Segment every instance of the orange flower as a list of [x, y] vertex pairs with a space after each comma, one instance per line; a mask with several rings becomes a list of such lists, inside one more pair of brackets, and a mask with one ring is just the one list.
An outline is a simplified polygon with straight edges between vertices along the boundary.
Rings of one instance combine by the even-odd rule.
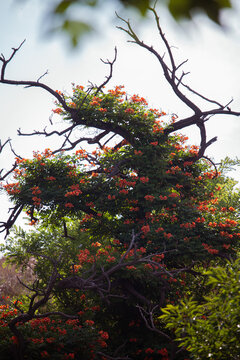
[[140, 151], [134, 150], [134, 154], [137, 155], [141, 155], [139, 156], [143, 155], [142, 151], [138, 150]]
[[170, 233], [163, 232], [165, 233], [163, 234], [165, 238], [169, 239], [174, 236]]
[[136, 111], [132, 108], [127, 108], [125, 111], [125, 113], [128, 113], [132, 114]]
[[85, 323], [86, 325], [90, 326], [94, 325], [94, 321], [92, 320], [86, 320]]
[[150, 230], [150, 226], [149, 225], [145, 225], [144, 227], [143, 225], [141, 229], [144, 234], [147, 234]]
[[56, 108], [58, 109], [52, 109], [53, 113], [59, 114], [63, 112], [64, 111], [60, 108]]
[[101, 245], [101, 243], [97, 242], [93, 243], [90, 245], [93, 247], [100, 247]]

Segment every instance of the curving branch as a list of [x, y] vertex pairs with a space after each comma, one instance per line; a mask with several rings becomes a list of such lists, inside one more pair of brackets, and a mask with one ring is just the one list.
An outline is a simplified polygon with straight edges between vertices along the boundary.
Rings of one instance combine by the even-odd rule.
[[[167, 275], [170, 277], [174, 277], [172, 273], [165, 268], [162, 264], [152, 260], [152, 257], [158, 255], [176, 251], [176, 250], [164, 251], [160, 253], [149, 254], [143, 257], [137, 257], [137, 248], [136, 243], [140, 234], [134, 234], [133, 231], [131, 240], [127, 249], [116, 264], [106, 270], [102, 267], [100, 267], [101, 272], [100, 276], [96, 269], [96, 264], [94, 263], [91, 269], [87, 272], [80, 275], [74, 274], [59, 281], [56, 286], [59, 289], [79, 289], [83, 291], [90, 290], [97, 291], [102, 299], [106, 300], [112, 296], [118, 296], [122, 297], [122, 295], [114, 294], [114, 288], [115, 282], [110, 278], [123, 269], [130, 266], [135, 266], [139, 264], [152, 264], [159, 270], [152, 274], [158, 278], [162, 275]], [[150, 304], [150, 301], [134, 287], [132, 283], [125, 281], [122, 284], [118, 283], [121, 287], [125, 297], [133, 296], [138, 298], [142, 302], [146, 304]], [[128, 260], [128, 256], [131, 250], [134, 250], [133, 259]]]
[[171, 342], [173, 342], [172, 341], [171, 337], [157, 328], [154, 323], [153, 315], [154, 311], [158, 308], [158, 305], [152, 306], [149, 307], [148, 311], [147, 311], [142, 307], [138, 305], [137, 306], [137, 307], [146, 326], [150, 331], [155, 332], [157, 333]]
[[5, 239], [9, 234], [9, 232], [11, 228], [14, 224], [18, 217], [22, 211], [24, 207], [24, 205], [16, 205], [15, 207], [10, 210], [12, 210], [10, 215], [7, 221], [5, 222], [1, 221], [0, 224], [0, 233], [7, 231], [6, 232]]
[[106, 79], [101, 85], [97, 87], [96, 94], [103, 89], [105, 85], [109, 82], [112, 77], [113, 73], [113, 66], [117, 59], [117, 49], [115, 46], [114, 53], [115, 51], [114, 59], [111, 61], [107, 59], [105, 62], [103, 59], [100, 59], [104, 64], [109, 65], [110, 68], [109, 75], [105, 77]]
[[39, 87], [45, 90], [54, 96], [63, 107], [64, 109], [70, 113], [71, 113], [72, 109], [73, 108], [69, 107], [65, 101], [64, 97], [57, 92], [55, 91], [45, 84], [38, 81], [46, 74], [46, 73], [40, 77], [37, 81], [31, 81], [13, 80], [7, 79], [5, 78], [5, 74], [6, 68], [9, 62], [11, 61], [22, 46], [24, 44], [25, 40], [16, 48], [12, 48], [12, 53], [8, 59], [7, 60], [3, 54], [1, 54], [0, 59], [1, 63], [2, 61], [2, 66], [0, 79], [0, 83], [11, 85], [17, 85], [29, 87]]
[[[179, 69], [188, 61], [186, 60], [178, 64], [176, 64], [171, 47], [167, 40], [165, 35], [160, 25], [159, 17], [154, 7], [149, 9], [151, 10], [154, 16], [160, 38], [164, 44], [166, 52], [162, 54], [158, 53], [153, 47], [145, 43], [140, 39], [134, 31], [129, 21], [122, 18], [117, 14], [117, 17], [124, 23], [126, 27], [117, 26], [118, 28], [128, 34], [132, 40], [128, 42], [134, 43], [147, 50], [155, 56], [160, 64], [165, 78], [175, 94], [186, 106], [192, 110], [194, 114], [184, 119], [180, 119], [165, 129], [165, 133], [166, 135], [186, 127], [194, 125], [198, 127], [200, 132], [200, 146], [198, 155], [194, 157], [195, 161], [201, 158], [204, 154], [207, 147], [217, 140], [217, 136], [207, 141], [205, 123], [212, 115], [227, 115], [240, 116], [240, 112], [232, 111], [229, 106], [232, 100], [225, 105], [220, 104], [218, 101], [211, 99], [199, 93], [183, 82], [184, 77], [189, 73], [184, 71], [178, 76]], [[216, 105], [216, 108], [205, 111], [201, 110], [181, 89], [188, 90], [189, 93], [197, 96], [208, 103]]]
[[[23, 283], [19, 280], [22, 285], [34, 293], [31, 297], [28, 309], [26, 312], [22, 312], [8, 323], [8, 327], [9, 327], [11, 331], [18, 340], [18, 344], [14, 346], [14, 359], [19, 360], [24, 360], [24, 352], [27, 345], [26, 341], [22, 333], [19, 329], [17, 325], [19, 323], [25, 323], [29, 321], [34, 318], [44, 317], [46, 314], [40, 316], [36, 314], [37, 310], [47, 303], [52, 293], [53, 288], [59, 275], [58, 276], [57, 266], [55, 265], [47, 285], [45, 289], [38, 289], [38, 281], [32, 288]], [[17, 301], [15, 307], [18, 308]]]

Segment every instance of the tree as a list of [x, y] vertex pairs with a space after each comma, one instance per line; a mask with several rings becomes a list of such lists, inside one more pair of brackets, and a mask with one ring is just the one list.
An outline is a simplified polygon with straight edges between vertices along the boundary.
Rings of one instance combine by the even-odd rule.
[[[31, 285], [25, 284], [32, 295], [28, 304], [21, 305], [17, 299], [10, 314], [5, 308], [2, 318], [2, 329], [9, 328], [2, 340], [3, 355], [8, 356], [11, 349], [13, 359], [36, 358], [45, 357], [87, 359], [186, 359], [187, 351], [178, 346], [173, 333], [158, 319], [161, 314], [161, 308], [170, 303], [177, 304], [184, 293], [193, 292], [199, 300], [208, 292], [202, 269], [223, 264], [231, 257], [235, 257], [239, 244], [239, 205], [233, 206], [233, 201], [238, 196], [231, 181], [221, 174], [212, 160], [205, 156], [205, 151], [217, 138], [207, 139], [205, 124], [208, 119], [217, 114], [240, 116], [239, 112], [231, 110], [228, 104], [223, 105], [198, 93], [184, 82], [186, 73], [180, 69], [186, 63], [176, 64], [169, 44], [162, 30], [156, 10], [151, 8], [166, 53], [164, 57], [138, 38], [129, 21], [120, 18], [126, 27], [121, 29], [129, 35], [133, 42], [146, 49], [157, 58], [167, 81], [178, 98], [192, 110], [192, 115], [181, 120], [175, 115], [167, 115], [161, 110], [149, 108], [145, 99], [136, 94], [129, 96], [121, 85], [111, 89], [105, 89], [111, 77], [117, 53], [112, 61], [105, 61], [111, 70], [101, 86], [91, 84], [87, 87], [73, 84], [73, 95], [67, 95], [52, 89], [40, 81], [11, 80], [5, 78], [6, 68], [22, 45], [14, 49], [9, 59], [1, 55], [2, 67], [0, 83], [42, 88], [54, 96], [57, 102], [53, 113], [62, 117], [65, 127], [60, 130], [53, 126], [53, 130], [34, 131], [28, 135], [19, 131], [20, 136], [44, 135], [49, 136], [58, 135], [62, 140], [62, 145], [52, 151], [48, 149], [42, 154], [35, 152], [32, 159], [24, 159], [18, 156], [12, 169], [2, 174], [3, 181], [13, 172], [13, 179], [3, 185], [14, 205], [7, 222], [1, 224], [2, 231], [9, 232], [19, 214], [25, 210], [35, 230], [28, 233], [16, 228], [5, 245], [5, 253], [16, 262], [28, 264], [29, 258], [33, 256], [36, 260], [35, 271], [38, 281]], [[200, 145], [186, 145], [186, 137], [178, 131], [192, 125], [197, 126], [200, 133]], [[185, 94], [187, 90], [212, 106], [210, 110], [203, 110]], [[67, 332], [77, 333], [69, 343]], [[34, 329], [34, 337], [29, 333]], [[79, 137], [78, 130], [84, 134]]]

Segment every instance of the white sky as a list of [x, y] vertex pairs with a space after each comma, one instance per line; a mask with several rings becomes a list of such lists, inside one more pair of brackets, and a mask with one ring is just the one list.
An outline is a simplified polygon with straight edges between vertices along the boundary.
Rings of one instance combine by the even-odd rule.
[[[1, 25], [0, 42], [0, 52], [7, 57], [11, 54], [11, 47], [17, 47], [26, 37], [26, 42], [9, 65], [6, 72], [6, 78], [24, 80], [37, 80], [47, 69], [50, 73], [41, 80], [54, 89], [71, 91], [71, 83], [86, 85], [89, 80], [97, 84], [102, 83], [109, 70], [99, 59], [113, 58], [115, 44], [118, 49], [118, 58], [110, 86], [124, 84], [129, 94], [137, 93], [146, 98], [151, 106], [158, 107], [167, 112], [176, 113], [182, 118], [190, 114], [188, 110], [174, 95], [170, 88], [166, 83], [159, 65], [153, 55], [131, 43], [127, 43], [127, 36], [115, 28], [116, 25], [124, 25], [114, 19], [114, 8], [110, 6], [103, 8], [101, 13], [111, 15], [113, 20], [109, 22], [104, 16], [95, 18], [99, 21], [97, 36], [92, 36], [79, 46], [77, 50], [72, 51], [64, 37], [59, 36], [51, 37], [45, 35], [49, 20], [45, 15], [47, 0], [7, 0], [0, 3], [0, 21]], [[225, 104], [233, 97], [234, 101], [231, 108], [240, 112], [240, 2], [235, 0], [235, 11], [226, 10], [223, 14], [223, 22], [230, 28], [225, 32], [201, 15], [197, 15], [194, 22], [181, 27], [174, 22], [162, 7], [159, 13], [163, 29], [171, 45], [175, 46], [174, 53], [179, 61], [189, 59], [183, 70], [191, 72], [186, 79], [191, 87], [209, 97]], [[48, 119], [54, 106], [52, 96], [40, 89], [16, 87], [0, 84], [0, 107], [1, 141], [12, 138], [15, 151], [25, 157], [31, 157], [33, 150], [43, 150], [47, 147], [52, 147], [58, 139], [54, 138], [47, 142], [41, 137], [25, 138], [16, 136], [16, 131], [20, 126], [23, 131], [41, 130], [49, 123]], [[209, 139], [217, 135], [219, 140], [207, 149], [207, 154], [217, 161], [226, 156], [240, 158], [240, 118], [224, 116], [211, 119], [207, 127]], [[158, 49], [162, 49], [153, 20], [147, 20], [139, 27], [141, 20], [135, 20], [134, 12], [132, 24], [137, 23], [137, 28], [141, 38]], [[13, 161], [8, 152], [4, 152], [0, 158], [0, 168], [9, 166], [9, 161]], [[1, 196], [0, 220], [7, 218], [7, 201]], [[186, 131], [192, 143], [198, 144], [198, 132], [191, 128]], [[239, 169], [231, 175], [240, 180]], [[206, 105], [197, 100], [200, 105], [205, 109]], [[79, 12], [73, 14], [78, 18]], [[126, 16], [131, 18], [129, 11]], [[83, 16], [90, 16], [87, 12]]]

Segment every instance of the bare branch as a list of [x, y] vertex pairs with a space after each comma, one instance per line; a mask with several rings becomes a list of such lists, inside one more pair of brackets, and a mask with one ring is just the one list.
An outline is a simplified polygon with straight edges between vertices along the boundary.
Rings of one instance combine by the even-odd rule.
[[25, 41], [25, 39], [19, 46], [18, 48], [13, 48], [12, 47], [13, 51], [10, 57], [6, 60], [3, 54], [1, 55], [0, 60], [3, 64], [2, 65], [0, 81], [0, 83], [12, 85], [17, 85], [29, 87], [39, 87], [45, 90], [53, 95], [59, 102], [63, 107], [64, 109], [70, 113], [72, 112], [72, 108], [68, 106], [63, 96], [46, 85], [38, 81], [40, 80], [42, 76], [36, 81], [29, 81], [15, 80], [5, 79], [5, 73], [7, 65], [13, 58], [18, 50], [21, 48]]
[[[157, 328], [156, 327], [154, 323], [153, 316], [153, 314], [154, 310], [159, 306], [157, 305], [147, 311], [143, 308], [138, 305], [137, 306], [146, 326], [149, 330], [157, 333], [162, 336], [168, 340], [172, 342], [172, 341], [171, 337]], [[147, 318], [148, 316], [148, 320]]]
[[96, 94], [109, 82], [112, 77], [113, 71], [113, 66], [116, 61], [117, 57], [117, 50], [116, 46], [114, 50], [115, 52], [114, 58], [111, 62], [110, 60], [105, 61], [101, 59], [100, 60], [105, 64], [109, 65], [110, 67], [110, 71], [108, 76], [106, 76], [106, 80], [99, 86], [97, 87]]

